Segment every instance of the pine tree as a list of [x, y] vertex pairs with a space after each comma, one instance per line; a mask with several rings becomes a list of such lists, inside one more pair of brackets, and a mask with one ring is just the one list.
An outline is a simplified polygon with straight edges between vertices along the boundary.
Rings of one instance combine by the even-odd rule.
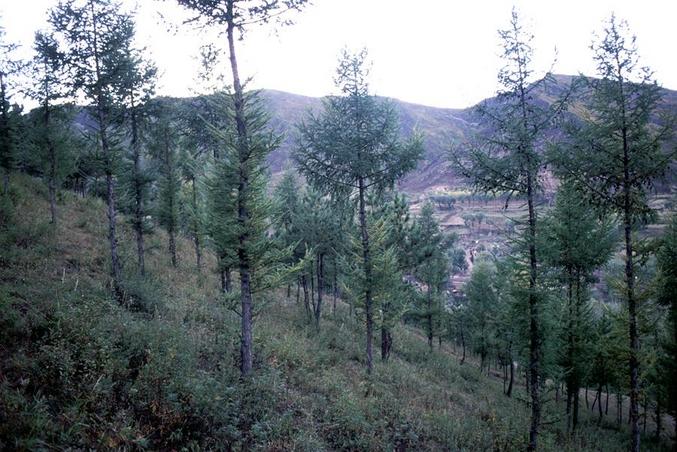
[[664, 360], [665, 375], [662, 381], [667, 390], [668, 411], [673, 418], [677, 420], [677, 388], [675, 384], [677, 380], [677, 269], [675, 265], [677, 261], [677, 215], [673, 214], [665, 233], [661, 240], [661, 245], [657, 254], [658, 271], [657, 280], [657, 301], [668, 308], [667, 335], [664, 348], [666, 356]]
[[578, 421], [578, 396], [588, 364], [591, 360], [589, 342], [586, 338], [591, 326], [590, 309], [588, 297], [588, 287], [595, 271], [609, 259], [615, 243], [615, 236], [610, 222], [605, 219], [600, 220], [591, 207], [584, 202], [570, 183], [564, 182], [558, 190], [555, 207], [543, 221], [543, 234], [546, 244], [544, 254], [544, 264], [561, 272], [560, 280], [566, 291], [563, 319], [563, 353], [559, 361], [564, 369], [567, 392], [567, 424], [572, 432], [576, 429]]
[[3, 193], [7, 193], [9, 188], [9, 174], [13, 167], [16, 156], [17, 149], [16, 130], [16, 117], [17, 107], [11, 106], [12, 89], [16, 84], [16, 78], [22, 71], [24, 67], [24, 63], [14, 55], [19, 46], [17, 44], [6, 42], [6, 37], [4, 28], [0, 26], [0, 168], [3, 173]]
[[39, 118], [34, 118], [32, 142], [34, 151], [31, 156], [40, 168], [47, 185], [50, 208], [50, 220], [53, 225], [57, 225], [57, 193], [61, 186], [65, 177], [74, 170], [75, 158], [72, 149], [75, 142], [70, 123], [71, 118], [67, 113], [65, 108], [56, 108], [54, 103], [65, 98], [68, 94], [66, 88], [61, 81], [66, 75], [63, 70], [63, 55], [59, 50], [58, 45], [53, 36], [39, 31], [35, 36], [35, 41], [34, 45], [35, 55], [30, 67], [34, 85], [28, 91], [29, 96], [40, 103]]
[[480, 371], [484, 370], [489, 356], [494, 350], [496, 346], [496, 322], [498, 303], [498, 298], [495, 285], [495, 270], [486, 259], [480, 259], [473, 268], [470, 279], [466, 285], [465, 290], [468, 302], [468, 320], [474, 351], [480, 355]]
[[300, 171], [317, 190], [344, 199], [355, 193], [357, 200], [364, 279], [364, 303], [366, 330], [366, 360], [367, 374], [371, 373], [373, 365], [372, 340], [374, 323], [373, 296], [373, 265], [370, 246], [367, 199], [369, 194], [381, 192], [390, 187], [401, 177], [414, 168], [421, 154], [420, 140], [416, 137], [405, 143], [400, 141], [396, 115], [392, 106], [369, 95], [367, 81], [366, 50], [356, 55], [344, 54], [337, 69], [336, 85], [344, 95], [325, 99], [321, 116], [310, 115], [299, 127], [300, 136], [299, 147], [295, 153], [294, 158]]
[[138, 270], [141, 275], [145, 275], [145, 245], [144, 236], [148, 229], [146, 218], [150, 186], [153, 182], [153, 175], [150, 167], [144, 159], [144, 139], [143, 132], [149, 120], [149, 113], [148, 103], [154, 93], [157, 74], [157, 68], [144, 57], [142, 50], [128, 47], [123, 67], [121, 95], [125, 111], [124, 119], [128, 127], [128, 150], [125, 156], [129, 164], [123, 173], [123, 181], [131, 197], [132, 225], [135, 233], [137, 253]]
[[106, 195], [108, 223], [108, 237], [111, 261], [111, 272], [113, 292], [120, 301], [122, 297], [121, 280], [121, 264], [118, 251], [116, 218], [117, 214], [115, 184], [118, 159], [115, 139], [113, 135], [115, 108], [119, 105], [124, 85], [122, 76], [127, 62], [127, 52], [134, 37], [134, 24], [130, 15], [122, 11], [120, 4], [112, 0], [63, 0], [50, 13], [50, 22], [56, 31], [57, 37], [66, 45], [65, 60], [72, 79], [72, 87], [74, 91], [82, 94], [91, 107], [92, 118], [95, 124], [93, 132], [97, 138], [97, 144], [102, 152], [106, 185]]
[[542, 386], [541, 375], [542, 344], [541, 313], [538, 276], [537, 223], [537, 198], [542, 189], [540, 182], [545, 163], [539, 147], [544, 138], [544, 133], [565, 105], [564, 98], [545, 108], [536, 99], [537, 92], [553, 79], [548, 75], [538, 81], [533, 78], [531, 37], [520, 24], [517, 12], [513, 10], [509, 29], [498, 31], [503, 43], [503, 58], [506, 64], [499, 72], [498, 79], [503, 88], [495, 100], [481, 105], [478, 112], [484, 124], [476, 140], [452, 153], [452, 159], [463, 175], [471, 179], [477, 191], [495, 194], [507, 194], [509, 199], [514, 195], [525, 198], [527, 208], [526, 229], [526, 240], [528, 249], [529, 367], [531, 410], [531, 420], [528, 450], [537, 449], [537, 439], [541, 416], [540, 390]]
[[[207, 170], [207, 175], [205, 180], [207, 213], [206, 220], [206, 228], [210, 243], [217, 257], [222, 292], [226, 294], [233, 290], [232, 283], [232, 270], [238, 266], [237, 245], [238, 240], [237, 217], [237, 202], [236, 191], [237, 175], [233, 168], [225, 158], [219, 158], [213, 160]], [[223, 103], [227, 101], [224, 94]]]
[[158, 195], [157, 215], [159, 224], [165, 228], [168, 234], [168, 250], [170, 255], [172, 266], [177, 267], [176, 237], [179, 232], [179, 221], [181, 181], [181, 175], [179, 163], [179, 134], [175, 119], [169, 111], [169, 106], [161, 103], [156, 105], [151, 135], [150, 152], [156, 160], [159, 168]]
[[202, 272], [202, 250], [206, 233], [205, 203], [204, 200], [204, 172], [203, 168], [206, 161], [205, 155], [200, 153], [197, 149], [188, 150], [188, 141], [185, 136], [180, 139], [182, 149], [179, 156], [179, 163], [183, 180], [187, 182], [182, 203], [186, 225], [186, 230], [193, 241], [196, 259], [196, 268], [198, 272]]
[[630, 419], [632, 431], [632, 451], [639, 450], [640, 437], [639, 420], [639, 336], [637, 328], [637, 296], [635, 288], [635, 269], [633, 229], [641, 222], [646, 220], [651, 211], [647, 201], [647, 192], [655, 180], [664, 173], [675, 152], [665, 153], [659, 145], [670, 131], [669, 125], [656, 130], [650, 124], [651, 115], [655, 113], [660, 97], [659, 87], [651, 79], [651, 71], [640, 66], [634, 37], [630, 37], [626, 23], [612, 16], [605, 26], [604, 35], [592, 48], [597, 66], [599, 79], [587, 79], [592, 94], [588, 107], [591, 113], [576, 138], [572, 151], [561, 155], [558, 160], [560, 173], [577, 181], [581, 194], [592, 202], [617, 214], [623, 226], [625, 249], [625, 294], [629, 318]]
[[297, 224], [297, 229], [303, 244], [313, 254], [308, 264], [309, 268], [304, 273], [302, 278], [311, 277], [311, 287], [315, 288], [316, 297], [311, 290], [312, 314], [317, 329], [319, 330], [322, 305], [325, 288], [326, 262], [335, 255], [338, 243], [342, 239], [339, 235], [341, 231], [338, 217], [334, 213], [333, 205], [330, 200], [311, 188], [306, 191], [295, 220]]
[[[179, 106], [177, 114], [181, 132], [180, 140], [182, 149], [181, 162], [183, 177], [188, 185], [185, 204], [188, 235], [192, 237], [196, 256], [196, 267], [200, 273], [202, 265], [202, 250], [204, 246], [211, 246], [217, 254], [219, 260], [218, 264], [223, 293], [229, 292], [231, 287], [231, 270], [235, 264], [227, 256], [235, 252], [218, 245], [224, 243], [223, 234], [227, 228], [222, 227], [230, 222], [236, 214], [229, 208], [227, 203], [220, 207], [219, 202], [229, 198], [224, 191], [223, 183], [229, 184], [230, 182], [218, 180], [223, 169], [218, 167], [224, 157], [221, 151], [221, 140], [211, 132], [209, 127], [205, 127], [205, 123], [222, 130], [228, 129], [228, 113], [223, 111], [225, 102], [218, 102], [219, 97], [223, 96], [223, 92], [214, 94], [198, 96]], [[204, 69], [211, 72], [214, 68], [210, 66]]]
[[433, 348], [433, 337], [435, 333], [435, 327], [444, 310], [443, 290], [449, 275], [449, 265], [447, 257], [444, 237], [434, 216], [434, 208], [431, 202], [427, 202], [416, 219], [411, 234], [412, 247], [414, 251], [414, 274], [425, 286], [425, 292], [422, 297], [423, 306], [419, 310], [419, 315], [424, 318], [424, 326], [426, 330], [430, 352]]
[[[411, 307], [415, 294], [414, 288], [407, 284], [403, 284], [403, 278], [407, 275], [411, 275], [414, 269], [412, 235], [413, 225], [410, 217], [409, 206], [405, 196], [395, 193], [391, 200], [384, 205], [383, 212], [388, 228], [385, 246], [393, 250], [396, 261], [395, 271], [391, 271], [390, 279], [396, 279], [388, 283], [392, 293], [390, 298], [381, 303], [381, 357], [383, 361], [388, 361], [394, 342], [392, 331], [394, 326]], [[386, 258], [386, 264], [391, 265]]]
[[235, 165], [237, 176], [237, 202], [238, 242], [237, 251], [240, 282], [241, 310], [241, 372], [244, 377], [251, 373], [253, 361], [252, 326], [253, 307], [252, 294], [252, 265], [255, 258], [249, 255], [260, 239], [253, 225], [256, 221], [257, 209], [256, 203], [260, 196], [257, 183], [254, 179], [258, 178], [266, 155], [277, 145], [277, 141], [265, 136], [264, 130], [266, 118], [254, 95], [246, 94], [239, 73], [235, 44], [235, 32], [243, 34], [248, 26], [259, 23], [265, 23], [274, 18], [281, 18], [284, 12], [301, 9], [308, 0], [285, 0], [280, 2], [231, 0], [177, 0], [179, 4], [196, 13], [195, 21], [201, 21], [204, 25], [225, 27], [233, 85], [232, 108], [236, 134], [235, 147], [237, 151], [231, 164]]

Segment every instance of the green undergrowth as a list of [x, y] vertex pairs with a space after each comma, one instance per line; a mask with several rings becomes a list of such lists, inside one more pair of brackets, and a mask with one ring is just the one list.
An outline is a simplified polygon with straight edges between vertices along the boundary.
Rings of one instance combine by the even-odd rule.
[[[102, 201], [63, 193], [60, 199], [61, 220], [55, 229], [48, 222], [47, 194], [38, 181], [15, 175], [10, 192], [0, 203], [0, 450], [126, 449], [187, 450], [524, 450], [530, 410], [519, 395], [509, 399], [502, 394], [502, 382], [482, 374], [471, 362], [461, 366], [447, 345], [431, 354], [418, 331], [400, 325], [395, 332], [395, 347], [390, 363], [377, 362], [372, 377], [365, 376], [363, 357], [363, 325], [341, 304], [334, 315], [328, 307], [319, 331], [306, 321], [302, 308], [279, 292], [257, 318], [254, 331], [255, 372], [246, 382], [239, 379], [239, 317], [219, 297], [214, 258], [208, 255], [201, 275], [195, 269], [190, 241], [179, 241], [179, 268], [171, 268], [162, 230], [149, 236], [148, 277], [135, 277], [132, 233], [124, 219], [120, 220], [121, 255], [125, 264], [125, 305], [111, 299], [107, 274], [106, 221]], [[584, 416], [581, 431], [572, 438], [564, 433], [564, 425], [552, 403], [546, 405], [546, 425], [540, 440], [544, 450], [621, 450], [627, 447], [627, 433], [608, 426], [598, 427]]]

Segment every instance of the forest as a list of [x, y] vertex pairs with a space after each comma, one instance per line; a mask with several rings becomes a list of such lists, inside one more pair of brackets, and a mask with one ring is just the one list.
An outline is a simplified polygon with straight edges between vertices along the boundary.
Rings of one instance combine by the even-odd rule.
[[[677, 105], [644, 65], [628, 22], [610, 13], [588, 51], [598, 73], [564, 78], [534, 65], [531, 33], [516, 8], [497, 34], [501, 63], [496, 96], [471, 108], [468, 131], [445, 143], [444, 163], [455, 175], [444, 190], [411, 190], [402, 181], [430, 165], [426, 133], [415, 126], [404, 128], [396, 102], [373, 94], [369, 82], [372, 62], [366, 49], [342, 51], [333, 74], [337, 95], [326, 96], [284, 131], [275, 125], [267, 92], [253, 89], [238, 65], [243, 42], [260, 27], [284, 30], [303, 20], [308, 0], [157, 0], [181, 5], [189, 18], [176, 26], [215, 31], [222, 41], [203, 49], [194, 80], [206, 80], [223, 67], [229, 75], [205, 94], [183, 99], [156, 95], [159, 68], [138, 41], [134, 12], [114, 0], [59, 0], [34, 38], [31, 60], [18, 57], [19, 44], [8, 41], [0, 26], [0, 450], [632, 450], [673, 450], [677, 445], [677, 219], [674, 209]], [[289, 153], [279, 172], [271, 172], [270, 155], [286, 145]]]

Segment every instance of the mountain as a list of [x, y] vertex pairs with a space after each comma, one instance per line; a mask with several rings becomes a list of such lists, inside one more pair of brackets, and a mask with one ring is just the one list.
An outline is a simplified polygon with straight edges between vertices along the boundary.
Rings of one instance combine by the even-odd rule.
[[[430, 107], [406, 102], [395, 99], [386, 99], [392, 103], [399, 115], [402, 134], [409, 137], [416, 129], [423, 134], [425, 151], [423, 159], [415, 170], [401, 182], [400, 188], [407, 193], [414, 195], [463, 186], [465, 181], [455, 173], [448, 160], [448, 152], [453, 142], [463, 142], [477, 127], [478, 119], [474, 110], [476, 106], [460, 109]], [[262, 94], [268, 105], [271, 116], [271, 126], [285, 136], [282, 145], [269, 156], [269, 165], [274, 177], [290, 164], [289, 157], [294, 145], [295, 125], [299, 123], [309, 111], [321, 111], [322, 99], [273, 90], [263, 90]], [[555, 83], [537, 92], [537, 102], [548, 104], [556, 100], [573, 80], [574, 76], [562, 75], [554, 75]], [[677, 91], [663, 89], [663, 100], [659, 108], [659, 112], [668, 112], [677, 116]], [[570, 110], [572, 115], [580, 115], [584, 110], [582, 106], [587, 96], [584, 91], [578, 95]], [[483, 102], [491, 103], [496, 98], [489, 98]], [[660, 120], [657, 114], [655, 122]]]
[[[458, 179], [451, 170], [446, 154], [452, 141], [462, 138], [473, 129], [472, 116], [472, 109], [452, 109], [431, 107], [405, 102], [395, 99], [386, 99], [392, 102], [399, 116], [401, 131], [404, 136], [410, 136], [416, 129], [423, 134], [424, 140], [425, 154], [417, 169], [402, 182], [401, 187], [411, 193], [427, 192], [444, 185], [455, 185]], [[289, 157], [294, 145], [295, 127], [309, 111], [321, 111], [322, 99], [298, 95], [272, 90], [264, 90], [262, 94], [268, 104], [271, 115], [271, 126], [277, 131], [285, 135], [282, 146], [272, 153], [269, 159], [270, 168], [273, 174], [280, 172], [289, 164]]]
[[[448, 156], [452, 143], [462, 143], [475, 132], [481, 121], [476, 112], [477, 105], [462, 109], [433, 107], [406, 102], [392, 98], [382, 98], [392, 103], [399, 117], [401, 132], [404, 137], [410, 137], [415, 130], [423, 134], [424, 155], [417, 168], [400, 181], [399, 188], [413, 199], [439, 191], [452, 191], [466, 186], [467, 182], [452, 169]], [[270, 127], [283, 136], [281, 146], [269, 155], [268, 164], [274, 182], [286, 168], [293, 166], [290, 156], [295, 144], [296, 127], [309, 112], [321, 112], [323, 98], [306, 96], [275, 90], [262, 90], [261, 93], [270, 115]], [[536, 102], [546, 105], [558, 100], [575, 78], [569, 75], [553, 75], [554, 82], [536, 91]], [[662, 89], [662, 101], [653, 119], [658, 125], [661, 121], [660, 113], [669, 113], [677, 118], [677, 91]], [[205, 102], [205, 97], [172, 98], [163, 96], [160, 100], [166, 102], [172, 108], [198, 111]], [[579, 92], [570, 104], [569, 115], [580, 117], [585, 111], [585, 103], [588, 93]], [[75, 120], [81, 128], [95, 128], [87, 111], [82, 109]], [[660, 192], [670, 192], [668, 186], [674, 183], [671, 179], [667, 186], [658, 187]], [[480, 102], [490, 104], [497, 98], [493, 97]], [[546, 191], [552, 191], [555, 187], [546, 183]]]

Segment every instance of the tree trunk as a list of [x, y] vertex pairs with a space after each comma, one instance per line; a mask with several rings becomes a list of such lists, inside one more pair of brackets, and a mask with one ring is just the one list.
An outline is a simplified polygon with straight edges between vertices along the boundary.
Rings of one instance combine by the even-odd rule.
[[618, 423], [619, 427], [622, 424], [623, 420], [623, 397], [621, 393], [618, 393], [617, 398], [617, 413]]
[[527, 399], [527, 406], [530, 406], [531, 402], [528, 398], [531, 393], [530, 388], [530, 384], [529, 369], [527, 366], [525, 369], [525, 387]]
[[175, 232], [173, 223], [168, 229], [168, 234], [169, 240], [168, 247], [171, 258], [171, 263], [174, 268], [178, 267], [177, 266], [176, 242]]
[[253, 303], [251, 289], [250, 259], [248, 252], [250, 237], [247, 229], [249, 217], [248, 195], [250, 190], [249, 184], [248, 155], [248, 140], [245, 115], [243, 90], [240, 80], [235, 51], [234, 38], [235, 26], [234, 22], [233, 7], [234, 0], [227, 0], [227, 36], [229, 51], [229, 57], [233, 79], [235, 120], [237, 131], [237, 139], [239, 163], [238, 168], [237, 205], [238, 224], [241, 232], [238, 237], [238, 247], [237, 251], [240, 280], [241, 314], [241, 364], [240, 369], [242, 377], [248, 377], [252, 371], [253, 363], [252, 323]]
[[310, 296], [310, 310], [308, 320], [309, 323], [313, 322], [315, 310], [316, 310], [315, 285], [315, 273], [314, 269], [315, 265], [315, 260], [313, 259], [310, 264], [310, 275], [309, 273], [310, 288], [309, 292]]
[[572, 432], [572, 414], [573, 394], [572, 389], [569, 384], [567, 384], [566, 393], [567, 393], [566, 400], [566, 408], [567, 428], [567, 432]]
[[359, 216], [362, 244], [363, 260], [365, 279], [365, 300], [366, 334], [366, 367], [368, 376], [372, 373], [373, 364], [372, 351], [373, 321], [372, 304], [372, 292], [371, 288], [372, 280], [372, 271], [369, 246], [369, 238], [367, 225], [365, 195], [365, 181], [360, 177], [358, 182], [359, 188]]
[[338, 275], [338, 271], [337, 260], [335, 256], [334, 259], [334, 268], [333, 295], [333, 299], [332, 314], [334, 315], [336, 312], [336, 307], [338, 295], [338, 281], [337, 283]]
[[575, 431], [577, 427], [579, 418], [579, 405], [580, 407], [579, 399], [580, 389], [578, 386], [574, 388], [573, 397], [573, 408], [572, 427], [572, 431]]
[[514, 363], [512, 359], [511, 358], [509, 366], [510, 367], [509, 371], [510, 370], [509, 376], [510, 375], [507, 393], [507, 397], [511, 397], [514, 383]]
[[192, 179], [192, 192], [193, 214], [194, 215], [193, 222], [193, 239], [196, 257], [196, 268], [199, 274], [202, 270], [202, 254], [201, 250], [200, 229], [199, 210], [197, 195], [197, 191], [196, 180], [193, 175]]
[[224, 269], [222, 270], [221, 271], [221, 291], [224, 293], [228, 293], [228, 283], [226, 280], [226, 270]]
[[123, 302], [123, 296], [121, 284], [121, 269], [117, 247], [116, 222], [116, 208], [114, 187], [113, 166], [113, 152], [110, 146], [107, 131], [107, 117], [105, 109], [106, 104], [103, 89], [105, 88], [99, 83], [101, 80], [100, 58], [98, 46], [98, 25], [93, 2], [90, 5], [93, 23], [93, 50], [95, 63], [96, 89], [96, 110], [99, 130], [98, 130], [105, 162], [107, 215], [109, 224], [108, 235], [111, 257], [111, 275], [114, 295], [119, 302]]
[[462, 365], [464, 364], [466, 357], [466, 349], [465, 342], [464, 331], [462, 327], [461, 327], [460, 331], [461, 335], [462, 353], [462, 357], [460, 363]]
[[643, 434], [646, 435], [647, 426], [647, 422], [648, 400], [646, 394], [644, 395], [643, 406]]
[[[630, 411], [631, 435], [631, 452], [639, 452], [640, 446], [639, 415], [639, 361], [638, 357], [639, 349], [639, 338], [637, 328], [637, 320], [636, 303], [634, 291], [634, 272], [632, 230], [631, 180], [630, 175], [630, 148], [628, 138], [628, 130], [626, 120], [625, 101], [621, 105], [621, 113], [622, 125], [621, 129], [623, 144], [623, 166], [624, 170], [623, 181], [623, 215], [625, 246], [625, 268], [626, 284], [629, 319], [628, 319], [630, 347], [629, 354], [630, 386]], [[624, 92], [623, 79], [619, 79], [620, 98], [625, 98]], [[619, 74], [621, 69], [619, 66]]]
[[145, 263], [144, 224], [143, 185], [141, 177], [141, 170], [140, 166], [141, 154], [138, 133], [137, 108], [134, 102], [134, 96], [131, 92], [131, 128], [132, 132], [131, 141], [131, 145], [133, 156], [133, 163], [134, 199], [134, 215], [133, 228], [135, 232], [137, 249], [137, 255], [138, 271], [141, 276], [145, 276]]
[[[0, 145], [7, 153], [11, 152], [8, 111], [9, 106], [9, 102], [7, 98], [6, 86], [4, 74], [0, 71], [0, 129], [4, 132], [0, 137], [1, 142]], [[3, 168], [2, 183], [3, 188], [2, 190], [3, 194], [8, 194], [9, 190], [9, 181], [12, 155], [7, 155], [7, 165]]]
[[428, 343], [430, 352], [434, 351], [433, 350], [433, 329], [432, 306], [432, 290], [430, 286], [428, 286], [427, 293], [427, 311], [426, 316], [427, 324], [427, 331]]
[[307, 317], [310, 318], [312, 317], [310, 302], [308, 291], [307, 278], [305, 274], [304, 273], [301, 277], [301, 286], [303, 290], [303, 294], [304, 306], [306, 313]]
[[317, 303], [315, 309], [315, 324], [317, 329], [319, 330], [320, 326], [321, 310], [323, 291], [324, 253], [320, 253], [317, 258]]
[[602, 402], [602, 393], [603, 387], [601, 383], [600, 383], [598, 387], [599, 400], [598, 405], [598, 425], [601, 425], [603, 413]]
[[48, 148], [49, 163], [48, 178], [48, 192], [50, 208], [50, 214], [51, 218], [50, 223], [55, 226], [57, 225], [56, 194], [56, 164], [56, 150], [51, 138], [50, 127], [50, 116], [49, 93], [49, 83], [45, 80], [45, 98], [43, 108], [43, 116], [45, 131], [46, 144]]
[[536, 216], [534, 203], [533, 182], [533, 176], [529, 170], [527, 181], [527, 194], [529, 234], [529, 292], [528, 300], [529, 308], [529, 354], [530, 358], [529, 367], [531, 406], [531, 422], [529, 436], [528, 450], [533, 451], [537, 450], [537, 439], [540, 422], [541, 411], [540, 406], [540, 341], [538, 301], [536, 295], [537, 266], [536, 249]]
[[106, 178], [107, 195], [106, 199], [107, 203], [107, 215], [109, 224], [108, 235], [111, 257], [111, 274], [113, 285], [113, 291], [118, 301], [122, 302], [123, 297], [121, 283], [121, 272], [117, 246], [116, 223], [116, 214], [114, 186], [114, 180], [112, 172], [112, 152], [109, 148], [107, 137], [105, 131], [101, 130], [101, 137], [106, 158], [106, 168], [105, 172]]
[[391, 350], [392, 342], [392, 336], [391, 332], [387, 326], [384, 323], [381, 327], [381, 359], [385, 362], [389, 360]]
[[501, 365], [502, 375], [503, 391], [504, 395], [506, 393], [506, 389], [507, 379], [508, 378], [507, 373], [507, 365], [503, 364]]
[[656, 402], [655, 413], [655, 421], [656, 425], [655, 436], [656, 442], [659, 442], [660, 440], [662, 425], [662, 416], [661, 409], [660, 398], [657, 398]]
[[230, 293], [232, 289], [232, 284], [231, 271], [230, 267], [225, 266], [220, 272], [221, 284], [223, 293]]

